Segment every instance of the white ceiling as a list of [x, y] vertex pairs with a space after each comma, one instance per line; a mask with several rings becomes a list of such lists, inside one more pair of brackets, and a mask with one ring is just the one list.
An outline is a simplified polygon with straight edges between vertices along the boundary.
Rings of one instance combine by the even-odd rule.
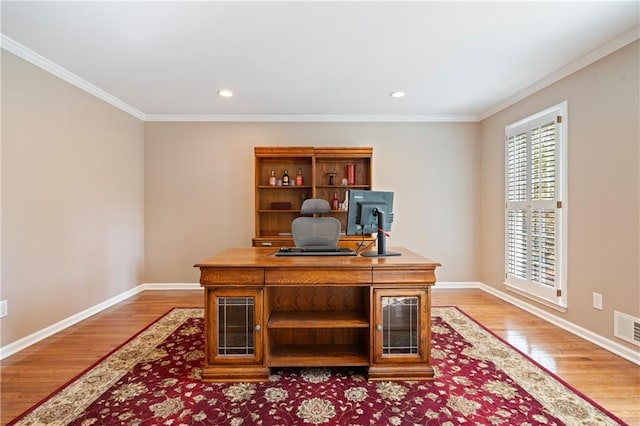
[[[143, 119], [274, 119], [390, 120], [394, 121], [479, 120], [525, 95], [638, 38], [640, 1], [570, 2], [264, 2], [61, 2], [1, 1], [2, 47], [34, 62]], [[215, 93], [222, 88], [233, 89], [235, 96], [226, 100]], [[398, 89], [408, 93], [403, 99], [393, 99], [388, 94]]]

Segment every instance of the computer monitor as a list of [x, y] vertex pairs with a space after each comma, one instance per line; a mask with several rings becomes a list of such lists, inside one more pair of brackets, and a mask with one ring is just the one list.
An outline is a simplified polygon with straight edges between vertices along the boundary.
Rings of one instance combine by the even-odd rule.
[[349, 190], [346, 235], [365, 235], [377, 232], [377, 251], [369, 251], [362, 253], [362, 256], [373, 257], [399, 256], [400, 253], [386, 251], [386, 232], [390, 231], [393, 220], [393, 192], [383, 191], [359, 190]]

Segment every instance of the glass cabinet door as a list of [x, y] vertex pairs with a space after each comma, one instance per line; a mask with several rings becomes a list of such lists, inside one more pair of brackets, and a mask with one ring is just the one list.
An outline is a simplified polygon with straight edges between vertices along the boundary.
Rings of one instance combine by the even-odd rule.
[[429, 359], [426, 350], [426, 341], [430, 338], [429, 327], [429, 319], [427, 313], [427, 290], [400, 290], [378, 289], [374, 291], [375, 295], [374, 361], [378, 363], [391, 362], [425, 362]]
[[217, 356], [252, 355], [255, 353], [254, 334], [254, 317], [255, 301], [253, 297], [216, 297], [216, 307], [218, 312], [216, 336], [217, 344]]
[[261, 327], [262, 317], [262, 306], [261, 290], [241, 290], [224, 289], [214, 291], [210, 293], [212, 311], [210, 314], [212, 318], [210, 330], [208, 330], [210, 340], [208, 357], [211, 363], [256, 363], [262, 361], [262, 331]]

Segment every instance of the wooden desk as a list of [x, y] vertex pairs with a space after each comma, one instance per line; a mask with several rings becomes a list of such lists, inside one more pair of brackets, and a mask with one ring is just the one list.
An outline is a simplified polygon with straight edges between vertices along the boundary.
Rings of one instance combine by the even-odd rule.
[[205, 324], [205, 356], [203, 381], [267, 381], [271, 367], [326, 366], [366, 366], [369, 380], [432, 379], [435, 374], [430, 364], [431, 328], [431, 301], [430, 288], [435, 282], [435, 268], [441, 265], [405, 249], [395, 248], [403, 256], [383, 258], [347, 257], [275, 257], [276, 248], [230, 248], [195, 265], [201, 272], [200, 284], [204, 288]]

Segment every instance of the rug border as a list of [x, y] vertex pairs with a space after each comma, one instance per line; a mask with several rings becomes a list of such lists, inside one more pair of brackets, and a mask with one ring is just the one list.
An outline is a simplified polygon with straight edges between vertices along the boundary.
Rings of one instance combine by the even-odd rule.
[[121, 343], [77, 374], [63, 384], [58, 387], [21, 414], [8, 422], [5, 426], [10, 426], [20, 421], [43, 404], [54, 395], [73, 383], [74, 382], [104, 361], [113, 354], [133, 340], [176, 309], [204, 309], [200, 307], [173, 307], [148, 324]]
[[[433, 305], [432, 308], [453, 308], [498, 340], [516, 352], [564, 386], [584, 400], [591, 404], [614, 420], [623, 425], [627, 425], [627, 423], [585, 394], [524, 352], [490, 329], [474, 318], [458, 306], [452, 305]], [[8, 422], [6, 426], [10, 426], [18, 422], [42, 405], [54, 395], [73, 383], [105, 360], [110, 356], [140, 335], [176, 309], [205, 309], [201, 307], [173, 307], [148, 324], [77, 374], [73, 377], [58, 387], [21, 414]]]
[[543, 365], [521, 350], [472, 317], [467, 313], [457, 306], [451, 305], [439, 305], [437, 306], [431, 306], [438, 308], [447, 307], [456, 309], [467, 318], [475, 323], [494, 337], [524, 357], [530, 362], [549, 375], [580, 397], [600, 410], [622, 425], [627, 425], [627, 423], [582, 392]]

